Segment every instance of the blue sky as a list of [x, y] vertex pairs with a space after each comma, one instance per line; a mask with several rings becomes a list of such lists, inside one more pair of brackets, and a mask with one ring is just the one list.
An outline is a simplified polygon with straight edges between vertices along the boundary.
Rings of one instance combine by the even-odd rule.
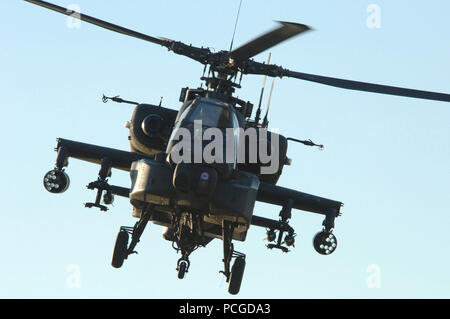
[[[180, 87], [197, 87], [203, 69], [201, 65], [154, 45], [82, 23], [79, 29], [68, 28], [64, 16], [24, 2], [0, 1], [0, 88], [2, 104], [1, 147], [2, 151], [0, 176], [2, 261], [0, 265], [0, 298], [229, 298], [221, 270], [221, 241], [216, 241], [192, 254], [192, 268], [184, 280], [178, 280], [175, 269], [178, 256], [161, 236], [162, 228], [150, 224], [137, 248], [139, 255], [132, 255], [121, 270], [111, 268], [110, 259], [116, 234], [120, 225], [134, 225], [129, 202], [121, 197], [108, 213], [85, 209], [83, 203], [94, 199], [95, 194], [84, 186], [97, 177], [98, 166], [72, 159], [67, 170], [71, 178], [71, 188], [59, 197], [45, 192], [41, 178], [53, 165], [56, 155], [53, 149], [57, 137], [128, 150], [127, 131], [122, 124], [131, 118], [132, 106], [101, 102], [101, 94], [118, 95], [126, 99], [157, 104], [163, 95], [163, 106], [177, 109]], [[291, 79], [276, 79], [269, 124], [286, 136], [312, 140], [326, 146], [323, 152], [291, 143], [288, 153], [294, 164], [284, 170], [279, 185], [344, 202], [343, 216], [336, 220], [337, 251], [331, 256], [319, 256], [312, 247], [312, 237], [320, 228], [322, 216], [295, 211], [291, 223], [298, 233], [296, 247], [288, 254], [265, 249], [264, 229], [252, 227], [245, 242], [236, 244], [237, 249], [247, 254], [247, 266], [239, 298], [450, 298], [450, 260], [447, 247], [450, 222], [450, 104], [445, 103], [349, 91]], [[448, 1], [283, 1], [244, 1], [235, 40], [236, 46], [275, 26], [274, 19], [310, 24], [315, 30], [288, 41], [272, 49], [272, 62], [297, 71], [412, 88], [450, 93], [450, 26]], [[185, 1], [53, 1], [64, 6], [77, 2], [83, 12], [150, 35], [161, 36], [219, 50], [228, 49], [239, 2]], [[257, 103], [263, 77], [245, 76], [238, 96]], [[369, 28], [366, 22], [370, 3], [381, 8], [381, 28]], [[255, 215], [277, 218], [280, 208], [257, 203]], [[114, 170], [111, 183], [128, 187], [129, 175]], [[69, 285], [78, 274], [78, 288]], [[268, 51], [255, 58], [264, 62]]]

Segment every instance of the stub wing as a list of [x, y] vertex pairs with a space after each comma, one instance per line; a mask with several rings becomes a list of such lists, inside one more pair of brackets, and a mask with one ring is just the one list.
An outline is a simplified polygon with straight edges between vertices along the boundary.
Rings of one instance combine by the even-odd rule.
[[287, 188], [267, 183], [261, 182], [258, 191], [257, 200], [262, 202], [282, 206], [286, 205], [287, 202], [292, 201], [291, 206], [296, 209], [325, 215], [330, 214], [336, 217], [340, 214], [340, 209], [344, 204], [341, 202], [332, 200], [308, 194]]

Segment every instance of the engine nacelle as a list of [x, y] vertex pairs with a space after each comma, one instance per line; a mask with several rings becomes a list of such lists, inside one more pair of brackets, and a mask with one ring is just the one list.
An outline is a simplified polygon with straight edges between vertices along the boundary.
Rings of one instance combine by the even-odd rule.
[[130, 131], [130, 145], [131, 151], [150, 155], [165, 151], [173, 128], [174, 122], [178, 112], [174, 110], [158, 106], [146, 104], [140, 104], [135, 109], [132, 116], [129, 127]]

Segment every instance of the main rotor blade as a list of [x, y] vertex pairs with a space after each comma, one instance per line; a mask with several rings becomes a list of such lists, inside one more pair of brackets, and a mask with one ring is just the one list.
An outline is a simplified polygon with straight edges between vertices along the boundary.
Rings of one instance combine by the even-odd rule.
[[342, 79], [317, 75], [297, 72], [284, 69], [282, 73], [286, 76], [304, 80], [323, 84], [346, 89], [362, 91], [385, 94], [408, 97], [432, 100], [450, 102], [450, 94], [418, 90], [377, 84]]
[[231, 58], [235, 60], [243, 61], [248, 59], [294, 36], [311, 29], [308, 25], [294, 23], [288, 22], [279, 22], [281, 26], [260, 36], [253, 40], [245, 44], [234, 50], [230, 54]]
[[110, 30], [129, 36], [133, 37], [164, 46], [168, 46], [170, 42], [166, 40], [153, 37], [119, 26], [96, 18], [86, 15], [77, 12], [54, 4], [39, 0], [24, 0], [26, 1], [39, 6], [64, 14], [101, 27]]

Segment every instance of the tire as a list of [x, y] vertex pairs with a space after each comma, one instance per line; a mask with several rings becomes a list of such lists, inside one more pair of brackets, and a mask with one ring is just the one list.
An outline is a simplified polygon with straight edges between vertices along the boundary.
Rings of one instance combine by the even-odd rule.
[[114, 268], [118, 268], [122, 267], [124, 260], [126, 256], [127, 248], [128, 244], [129, 236], [128, 232], [124, 231], [120, 231], [117, 236], [113, 254], [111, 264]]
[[241, 257], [237, 257], [234, 262], [231, 272], [229, 284], [228, 291], [230, 294], [235, 295], [239, 293], [244, 272], [246, 263], [245, 258]]
[[179, 279], [183, 279], [185, 274], [186, 270], [187, 263], [186, 262], [182, 262], [179, 264], [178, 277]]

